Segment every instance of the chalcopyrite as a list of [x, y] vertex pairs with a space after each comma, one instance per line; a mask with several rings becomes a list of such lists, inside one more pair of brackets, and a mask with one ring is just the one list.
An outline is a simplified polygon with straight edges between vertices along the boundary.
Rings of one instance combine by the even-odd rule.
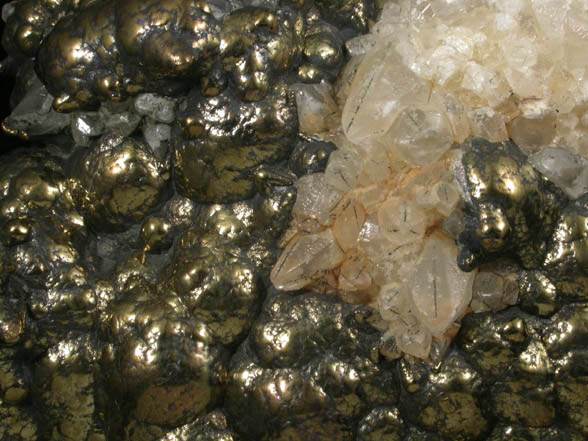
[[[325, 84], [300, 87], [297, 92], [301, 130], [312, 136], [334, 142], [338, 148], [330, 157], [325, 172], [303, 176], [297, 183], [298, 192], [291, 229], [284, 240], [284, 250], [272, 272], [272, 282], [282, 290], [306, 288], [337, 294], [348, 302], [369, 305], [382, 317], [383, 354], [394, 359], [404, 353], [432, 361], [447, 348], [467, 311], [499, 310], [518, 302], [520, 271], [541, 270], [558, 251], [552, 249], [560, 236], [553, 232], [562, 208], [588, 190], [588, 106], [588, 84], [585, 65], [588, 2], [579, 1], [520, 0], [440, 1], [415, 2], [405, 0], [385, 2], [379, 21], [366, 33], [345, 43], [352, 57], [334, 89]], [[572, 258], [586, 272], [583, 260], [585, 238]]]
[[8, 55], [0, 67], [17, 78], [2, 131], [22, 140], [22, 148], [4, 153], [0, 165], [0, 441], [580, 441], [588, 438], [588, 171], [584, 136], [586, 101], [583, 91], [584, 13], [580, 2], [391, 1], [381, 0], [15, 0], [4, 6], [2, 43]]

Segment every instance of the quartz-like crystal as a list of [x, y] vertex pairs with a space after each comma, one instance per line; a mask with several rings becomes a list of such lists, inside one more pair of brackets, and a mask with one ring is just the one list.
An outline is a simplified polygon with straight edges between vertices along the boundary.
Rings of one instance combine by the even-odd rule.
[[419, 317], [420, 321], [433, 335], [440, 336], [445, 332], [454, 321], [462, 316], [471, 299], [473, 278], [475, 273], [464, 273], [457, 267], [457, 250], [449, 239], [441, 235], [435, 235], [428, 238], [425, 243], [423, 253], [410, 281], [411, 296], [414, 307], [414, 313]]
[[296, 84], [291, 87], [295, 91], [300, 127], [301, 131], [308, 134], [317, 134], [329, 130], [330, 123], [329, 119], [333, 118], [338, 109], [337, 105], [334, 101], [332, 87], [328, 82], [324, 81], [319, 84]]
[[70, 124], [70, 115], [55, 112], [52, 108], [53, 97], [48, 92], [45, 87], [35, 75], [34, 77], [31, 86], [23, 98], [12, 111], [12, 112], [2, 123], [5, 130], [10, 133], [19, 134], [26, 136], [33, 136], [57, 133]]
[[328, 184], [326, 177], [322, 172], [301, 177], [297, 182], [298, 195], [292, 212], [295, 219], [295, 223], [304, 231], [313, 231], [321, 225], [330, 225], [332, 222], [331, 211], [341, 198], [342, 194], [339, 190]]
[[549, 147], [534, 155], [529, 158], [530, 163], [545, 176], [561, 188], [570, 198], [575, 199], [588, 191], [588, 161], [582, 158], [566, 149], [559, 147]]
[[396, 359], [402, 352], [438, 363], [467, 311], [496, 311], [518, 302], [517, 269], [510, 266], [483, 266], [480, 272], [463, 273], [458, 267], [456, 240], [465, 227], [461, 189], [455, 182], [463, 179], [458, 145], [473, 135], [495, 142], [512, 138], [529, 157], [532, 165], [574, 200], [588, 190], [588, 91], [586, 55], [588, 51], [586, 8], [582, 1], [536, 0], [383, 0], [380, 20], [371, 26], [370, 33], [347, 41], [346, 46], [351, 58], [332, 91], [324, 84], [295, 86], [301, 128], [306, 134], [336, 143], [338, 150], [332, 153], [325, 171], [300, 178], [291, 233], [284, 241], [286, 246], [271, 276], [275, 285], [283, 289], [306, 288], [338, 292], [343, 300], [368, 302], [385, 322], [382, 353]]
[[103, 133], [105, 127], [102, 116], [99, 112], [80, 112], [72, 115], [71, 128], [72, 137], [77, 146], [87, 146], [91, 143], [91, 138], [96, 137]]
[[331, 230], [328, 229], [320, 233], [303, 236], [299, 240], [291, 242], [275, 265], [271, 275], [272, 283], [280, 289], [289, 290], [294, 290], [302, 288], [320, 278], [328, 271], [338, 265], [343, 261], [344, 256], [335, 239]]
[[450, 148], [454, 141], [454, 137], [448, 119], [439, 109], [426, 107], [422, 108], [407, 107], [398, 116], [386, 136], [386, 141], [392, 144], [407, 162], [413, 165], [424, 165], [435, 161]]
[[136, 97], [134, 101], [134, 106], [137, 113], [141, 115], [148, 116], [159, 122], [166, 123], [170, 123], [174, 121], [175, 115], [175, 103], [173, 100], [150, 93], [144, 93]]
[[390, 46], [378, 47], [377, 48], [366, 55], [358, 69], [350, 89], [342, 114], [342, 127], [349, 139], [355, 142], [380, 137], [388, 130], [398, 115], [408, 104], [414, 105], [425, 104], [430, 93], [430, 83], [420, 78], [406, 66], [402, 63], [400, 55]]
[[474, 312], [489, 311], [487, 310], [497, 311], [501, 310], [508, 306], [516, 304], [518, 299], [519, 289], [516, 269], [510, 262], [499, 262], [482, 266], [476, 275], [473, 282], [471, 307]]
[[150, 118], [146, 118], [143, 127], [143, 134], [145, 139], [153, 151], [158, 151], [162, 144], [162, 142], [169, 140], [171, 133], [171, 127], [166, 124], [158, 123]]
[[127, 110], [127, 105], [123, 106], [119, 109], [111, 108], [116, 106], [109, 106], [105, 102], [100, 108], [99, 112], [101, 113], [104, 125], [108, 132], [111, 132], [121, 136], [130, 136], [140, 124], [142, 117], [136, 113]]

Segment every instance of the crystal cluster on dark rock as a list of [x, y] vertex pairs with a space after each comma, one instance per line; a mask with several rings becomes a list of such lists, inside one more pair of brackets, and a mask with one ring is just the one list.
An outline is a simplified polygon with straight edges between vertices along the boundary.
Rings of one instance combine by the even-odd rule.
[[[5, 6], [3, 44], [9, 54], [2, 67], [17, 76], [12, 115], [3, 122], [3, 131], [30, 140], [19, 150], [4, 154], [0, 169], [0, 441], [66, 440], [71, 441], [415, 441], [582, 440], [588, 436], [587, 378], [588, 306], [588, 203], [582, 181], [549, 165], [563, 157], [555, 150], [527, 161], [514, 145], [472, 141], [489, 148], [465, 149], [462, 167], [492, 185], [506, 177], [520, 183], [521, 198], [495, 191], [473, 196], [462, 206], [450, 191], [445, 199], [421, 194], [425, 201], [454, 214], [439, 227], [455, 238], [466, 227], [459, 244], [482, 270], [465, 278], [473, 284], [473, 313], [462, 318], [459, 334], [431, 342], [426, 360], [402, 354], [393, 339], [382, 339], [382, 316], [362, 303], [363, 296], [345, 298], [303, 290], [288, 294], [271, 286], [270, 273], [290, 235], [291, 213], [304, 204], [317, 208], [304, 222], [308, 228], [329, 221], [328, 201], [296, 196], [302, 188], [320, 193], [317, 176], [330, 166], [340, 189], [349, 177], [374, 181], [384, 172], [380, 156], [367, 158], [373, 174], [359, 177], [347, 161], [353, 156], [308, 133], [315, 106], [336, 104], [332, 88], [351, 53], [346, 41], [372, 27], [380, 2], [369, 0], [17, 0]], [[502, 210], [511, 232], [497, 238], [494, 226], [478, 232], [495, 208]], [[415, 188], [434, 175], [445, 191], [453, 189], [434, 166], [408, 176]], [[345, 220], [358, 219], [356, 203], [340, 208]], [[446, 253], [437, 235], [428, 262]], [[359, 276], [338, 280], [356, 288], [367, 280]], [[337, 234], [355, 229], [355, 223], [339, 221]], [[326, 111], [317, 127], [327, 127], [334, 115]], [[361, 260], [351, 259], [344, 274], [353, 274]], [[466, 193], [476, 193], [471, 181], [463, 181]], [[569, 170], [582, 162], [566, 156]], [[364, 203], [378, 195], [363, 193]], [[456, 259], [442, 264], [456, 268]], [[318, 287], [332, 295], [328, 284]]]

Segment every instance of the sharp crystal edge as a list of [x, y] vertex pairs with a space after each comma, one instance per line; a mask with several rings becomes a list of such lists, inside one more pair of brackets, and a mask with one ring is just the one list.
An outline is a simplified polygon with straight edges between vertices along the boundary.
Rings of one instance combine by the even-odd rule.
[[588, 358], [588, 167], [585, 63], [588, 4], [581, 0], [452, 1], [366, 0], [17, 0], [4, 4], [2, 44], [8, 54], [0, 69], [15, 76], [10, 115], [1, 123], [4, 134], [22, 139], [22, 148], [4, 152], [0, 166], [0, 441], [66, 440], [71, 441], [415, 441], [584, 440], [588, 435]]

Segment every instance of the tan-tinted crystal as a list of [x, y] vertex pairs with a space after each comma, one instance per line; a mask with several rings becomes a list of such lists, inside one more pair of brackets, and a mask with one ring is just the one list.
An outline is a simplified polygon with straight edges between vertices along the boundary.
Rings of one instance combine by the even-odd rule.
[[300, 289], [323, 276], [328, 271], [342, 262], [344, 255], [339, 247], [331, 230], [328, 229], [320, 233], [304, 236], [288, 245], [278, 260], [271, 273], [271, 281], [277, 288], [285, 290], [293, 290]]
[[452, 241], [440, 235], [434, 235], [427, 239], [421, 259], [411, 279], [411, 286], [412, 300], [415, 307], [415, 312], [425, 327], [435, 335], [440, 336], [455, 320], [461, 316], [470, 302], [472, 294], [471, 290], [474, 273], [463, 273], [457, 266], [457, 249]]

